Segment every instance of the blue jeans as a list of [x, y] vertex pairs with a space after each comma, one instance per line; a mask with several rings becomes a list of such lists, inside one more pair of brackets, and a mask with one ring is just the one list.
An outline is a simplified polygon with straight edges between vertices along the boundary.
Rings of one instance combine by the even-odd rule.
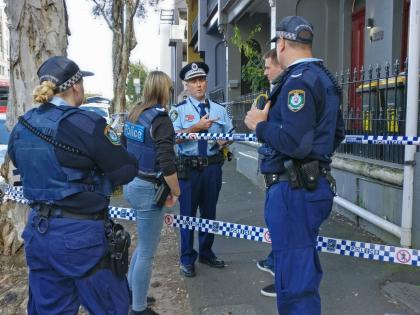
[[272, 250], [271, 251], [267, 257], [266, 260], [268, 265], [273, 269], [274, 269], [274, 254]]
[[131, 205], [137, 212], [137, 233], [138, 237], [137, 246], [132, 256], [128, 273], [128, 282], [133, 296], [132, 309], [136, 311], [141, 311], [147, 308], [147, 303], [146, 299], [151, 277], [152, 268], [154, 256], [159, 242], [163, 221], [163, 213], [162, 209], [153, 203], [153, 197], [155, 193], [154, 184], [136, 178], [124, 187], [124, 196]]

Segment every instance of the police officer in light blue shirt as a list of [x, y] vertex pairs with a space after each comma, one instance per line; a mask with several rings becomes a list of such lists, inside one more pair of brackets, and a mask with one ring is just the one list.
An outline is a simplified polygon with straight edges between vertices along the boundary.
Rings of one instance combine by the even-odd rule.
[[284, 315], [321, 314], [321, 306], [319, 288], [322, 276], [322, 270], [315, 246], [320, 225], [330, 214], [333, 202], [333, 193], [334, 180], [329, 172], [332, 155], [344, 137], [344, 127], [340, 107], [340, 88], [334, 78], [320, 60], [312, 57], [313, 26], [301, 16], [288, 16], [280, 22], [276, 36], [272, 41], [277, 43], [277, 55], [280, 63], [285, 70], [277, 87], [270, 95], [270, 101], [263, 110], [251, 109], [246, 116], [245, 123], [250, 129], [255, 130], [258, 138], [263, 144], [258, 151], [262, 156], [261, 171], [264, 175], [266, 184], [265, 218], [271, 237], [275, 263], [275, 286], [279, 314]]
[[[219, 150], [228, 143], [221, 141], [193, 140], [195, 141], [177, 141], [178, 166], [178, 177], [180, 181], [181, 195], [179, 199], [181, 215], [191, 216], [195, 217], [199, 206], [201, 218], [215, 219], [216, 213], [216, 206], [222, 182], [222, 171], [223, 157]], [[208, 66], [202, 62], [194, 62], [187, 65], [181, 70], [180, 75], [185, 84], [189, 97], [174, 107], [170, 113], [171, 118], [176, 132], [193, 133], [227, 133], [232, 131], [232, 124], [225, 107], [206, 98], [207, 84], [206, 76], [209, 70]], [[187, 229], [181, 229], [181, 274], [188, 277], [195, 276], [195, 262], [198, 256], [200, 262], [216, 268], [222, 268], [226, 265], [223, 260], [218, 260], [212, 249], [214, 234], [199, 232], [199, 252], [195, 251], [193, 247], [194, 233]]]

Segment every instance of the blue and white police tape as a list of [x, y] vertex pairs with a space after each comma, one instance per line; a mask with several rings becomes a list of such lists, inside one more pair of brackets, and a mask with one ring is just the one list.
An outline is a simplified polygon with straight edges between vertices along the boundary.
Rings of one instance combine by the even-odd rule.
[[[420, 266], [420, 251], [416, 249], [410, 249], [386, 245], [376, 244], [318, 236], [316, 247], [318, 251], [346, 256], [357, 257], [372, 260], [415, 266]], [[251, 240], [266, 243], [271, 243], [270, 235], [267, 228], [199, 218], [172, 214], [165, 214], [164, 221], [169, 226], [210, 233], [235, 238]], [[109, 209], [109, 214], [111, 218], [123, 219], [132, 221], [136, 221], [136, 213], [135, 209], [116, 207], [111, 206]], [[3, 201], [12, 200], [22, 203], [29, 203], [22, 195], [22, 187], [16, 187], [8, 186], [3, 197]]]
[[177, 133], [176, 136], [177, 139], [188, 140], [215, 140], [238, 141], [248, 141], [246, 142], [258, 141], [258, 140], [255, 134], [237, 133]]
[[[344, 140], [341, 142], [344, 144], [377, 144], [400, 145], [420, 145], [420, 137], [416, 136], [412, 137], [404, 136], [385, 136], [363, 135], [346, 135]], [[242, 133], [177, 133], [176, 136], [177, 139], [188, 140], [217, 140], [238, 141], [257, 142], [258, 140], [255, 134], [251, 133], [250, 134]]]

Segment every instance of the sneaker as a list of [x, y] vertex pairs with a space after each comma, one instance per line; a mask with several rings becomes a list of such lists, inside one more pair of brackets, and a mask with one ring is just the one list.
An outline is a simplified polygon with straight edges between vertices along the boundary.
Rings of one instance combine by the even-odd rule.
[[150, 308], [147, 307], [145, 310], [141, 311], [136, 311], [132, 310], [130, 311], [130, 315], [160, 315], [154, 311]]
[[156, 300], [155, 298], [151, 296], [147, 296], [147, 306], [150, 306], [155, 304]]
[[269, 264], [268, 263], [267, 259], [263, 260], [261, 260], [257, 262], [257, 267], [261, 270], [269, 273], [273, 276], [275, 275], [274, 270], [274, 266], [273, 266]]
[[181, 275], [188, 277], [195, 277], [196, 274], [195, 271], [194, 265], [188, 265], [180, 264], [180, 271]]
[[263, 296], [272, 297], [277, 297], [276, 290], [275, 291], [275, 286], [276, 285], [272, 284], [261, 289], [261, 291], [260, 291]]
[[[147, 306], [151, 306], [155, 304], [156, 300], [154, 297], [148, 296], [147, 297]], [[132, 292], [133, 291], [129, 290], [129, 304], [131, 308], [132, 302]]]

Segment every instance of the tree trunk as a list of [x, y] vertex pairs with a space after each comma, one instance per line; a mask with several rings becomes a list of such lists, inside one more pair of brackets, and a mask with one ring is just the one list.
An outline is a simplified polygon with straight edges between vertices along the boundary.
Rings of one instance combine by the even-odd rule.
[[[10, 83], [8, 107], [6, 125], [9, 131], [17, 121], [17, 117], [33, 107], [32, 100], [32, 92], [38, 81], [36, 73], [39, 66], [49, 57], [55, 55], [66, 55], [68, 28], [65, 0], [5, 0], [10, 33]], [[26, 216], [27, 207], [9, 202], [1, 204], [0, 211], [0, 251], [7, 255], [13, 255], [22, 244], [21, 234]], [[8, 183], [14, 181], [11, 174], [13, 166], [7, 157], [0, 171]]]
[[125, 112], [126, 108], [126, 82], [129, 70], [129, 60], [131, 52], [137, 44], [135, 37], [133, 25], [135, 14], [139, 6], [139, 0], [133, 0], [126, 1], [122, 0], [115, 0], [113, 6], [113, 22], [114, 22], [112, 30], [113, 34], [113, 80], [114, 102], [114, 113]]

